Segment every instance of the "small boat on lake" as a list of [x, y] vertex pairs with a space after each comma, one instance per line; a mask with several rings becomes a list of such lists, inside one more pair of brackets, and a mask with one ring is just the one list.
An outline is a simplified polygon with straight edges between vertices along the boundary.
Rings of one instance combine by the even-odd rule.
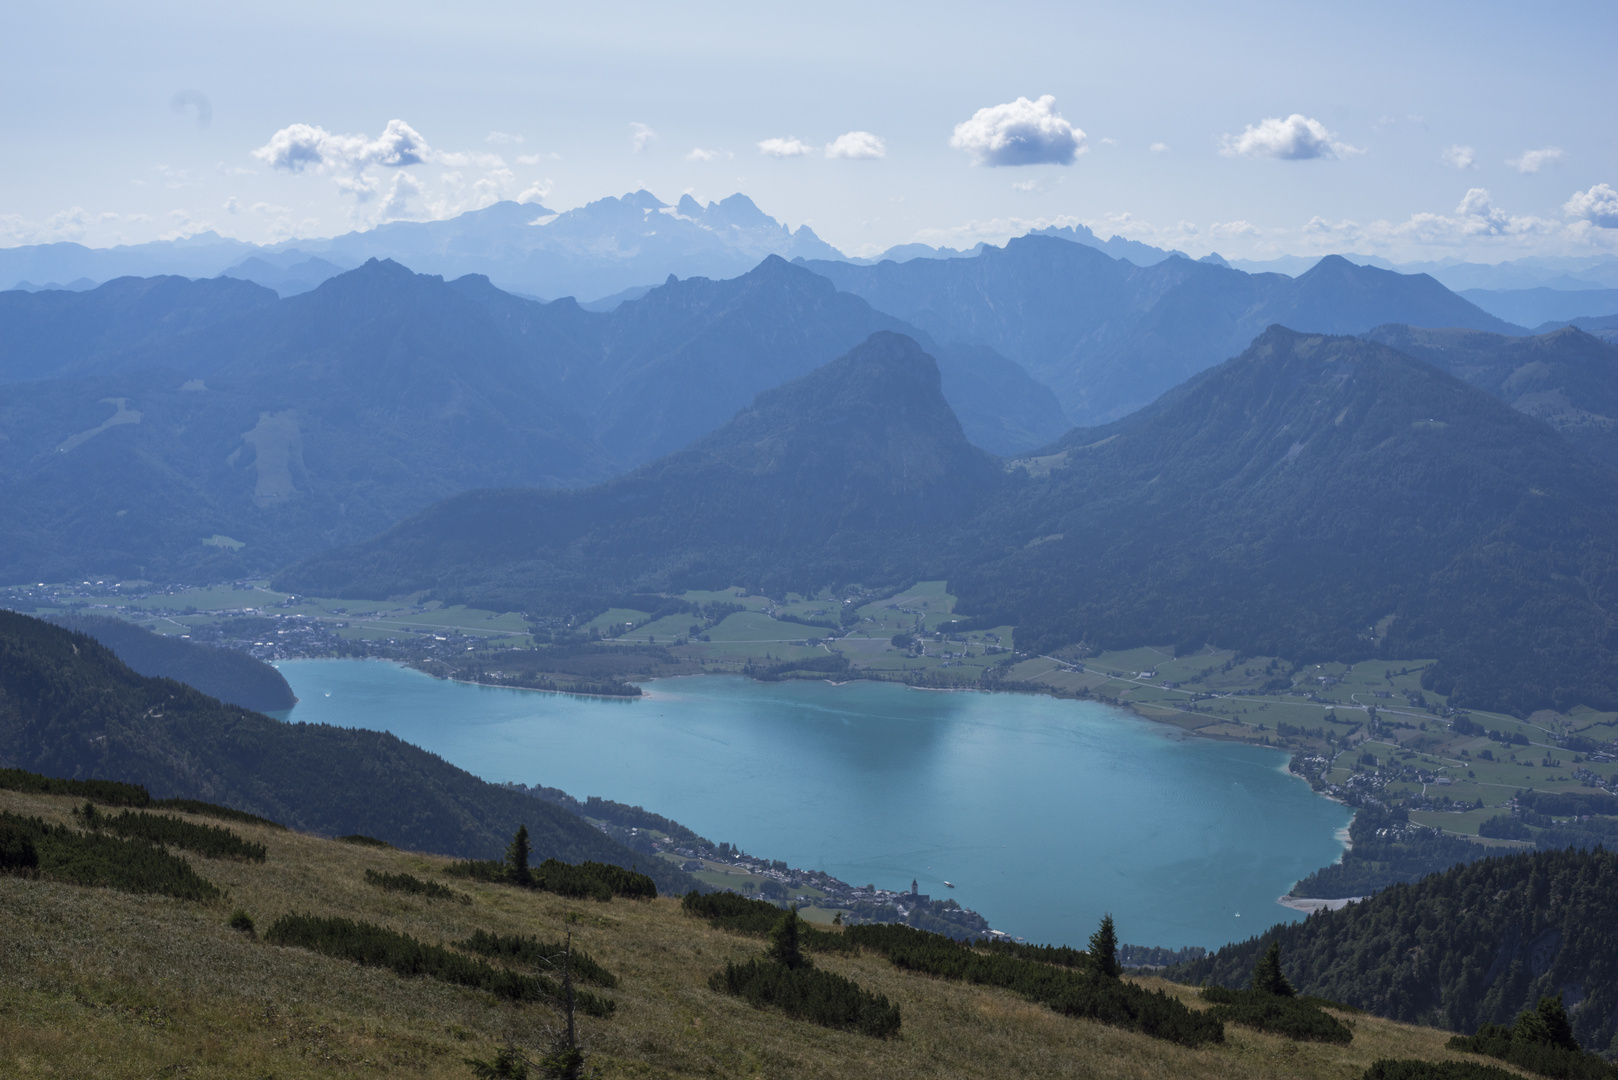
[[956, 887], [952, 883], [948, 881], [944, 881], [944, 885], [948, 888], [952, 889]]

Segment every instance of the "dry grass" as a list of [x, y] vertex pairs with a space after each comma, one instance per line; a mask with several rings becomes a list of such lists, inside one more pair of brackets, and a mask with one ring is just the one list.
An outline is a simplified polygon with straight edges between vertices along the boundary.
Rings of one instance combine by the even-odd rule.
[[[900, 1003], [904, 1016], [902, 1036], [884, 1042], [789, 1020], [708, 991], [706, 977], [725, 960], [757, 953], [760, 942], [723, 933], [681, 914], [676, 901], [591, 903], [463, 881], [454, 884], [475, 897], [472, 906], [387, 893], [364, 882], [367, 867], [443, 880], [439, 857], [362, 847], [269, 829], [232, 825], [270, 850], [264, 865], [194, 860], [200, 872], [227, 891], [225, 900], [206, 905], [0, 876], [0, 1073], [22, 1077], [322, 1078], [373, 1075], [470, 1078], [466, 1056], [490, 1057], [505, 1038], [537, 1043], [555, 1018], [545, 1007], [509, 1005], [483, 994], [264, 944], [226, 928], [231, 911], [243, 907], [262, 928], [289, 909], [369, 919], [431, 941], [457, 941], [475, 928], [553, 938], [570, 928], [579, 944], [622, 978], [617, 1016], [582, 1024], [594, 1064], [608, 1077], [1164, 1077], [1356, 1078], [1377, 1057], [1459, 1058], [1444, 1048], [1447, 1033], [1364, 1017], [1348, 1017], [1356, 1036], [1348, 1047], [1304, 1044], [1228, 1026], [1225, 1046], [1191, 1050], [1097, 1024], [1066, 1019], [1012, 995], [900, 973], [878, 957], [829, 957], [817, 961]], [[0, 792], [0, 808], [68, 821], [69, 799]], [[1190, 1001], [1195, 995], [1181, 986], [1159, 984]]]

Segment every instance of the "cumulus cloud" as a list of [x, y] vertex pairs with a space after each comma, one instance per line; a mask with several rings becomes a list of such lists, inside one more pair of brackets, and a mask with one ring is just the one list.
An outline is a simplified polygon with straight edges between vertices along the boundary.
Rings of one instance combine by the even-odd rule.
[[1256, 125], [1248, 125], [1240, 136], [1226, 135], [1221, 139], [1223, 155], [1286, 160], [1303, 160], [1319, 158], [1338, 159], [1364, 152], [1343, 142], [1316, 120], [1294, 113], [1284, 119], [1266, 118]]
[[950, 145], [969, 154], [975, 164], [994, 167], [1042, 164], [1070, 164], [1087, 149], [1085, 132], [1074, 127], [1056, 111], [1054, 95], [1043, 95], [1036, 102], [1021, 96], [1013, 102], [979, 109], [968, 119], [955, 126]]
[[1563, 207], [1564, 214], [1574, 219], [1589, 222], [1604, 229], [1618, 229], [1618, 191], [1606, 183], [1600, 183], [1584, 191], [1576, 191]]
[[1449, 146], [1441, 152], [1440, 159], [1443, 164], [1458, 170], [1468, 170], [1476, 167], [1474, 147], [1458, 145]]
[[363, 202], [376, 195], [381, 181], [365, 172], [372, 167], [399, 168], [421, 164], [433, 154], [424, 139], [404, 121], [396, 119], [389, 122], [381, 135], [372, 140], [362, 135], [333, 134], [318, 126], [298, 123], [277, 131], [264, 146], [252, 151], [252, 156], [273, 169], [299, 173], [311, 168], [332, 176], [338, 187]]
[[171, 109], [178, 114], [190, 109], [194, 110], [196, 127], [200, 129], [206, 129], [211, 125], [213, 109], [209, 100], [201, 91], [193, 89], [184, 89], [175, 93], [171, 101]]
[[699, 147], [691, 150], [685, 157], [686, 161], [693, 162], [706, 163], [733, 157], [734, 155], [727, 151], [720, 151], [704, 149]]
[[826, 158], [863, 159], [876, 159], [885, 157], [886, 149], [884, 140], [868, 131], [851, 131], [838, 137], [825, 147]]
[[394, 175], [388, 192], [379, 209], [380, 220], [394, 220], [409, 219], [419, 216], [419, 212], [410, 204], [422, 194], [422, 184], [407, 172], [399, 172]]
[[1517, 158], [1509, 160], [1505, 163], [1523, 174], [1536, 174], [1546, 165], [1558, 162], [1565, 156], [1563, 151], [1556, 147], [1546, 147], [1541, 149], [1525, 151]]
[[519, 145], [525, 142], [524, 136], [520, 134], [513, 134], [497, 131], [491, 131], [485, 136], [485, 141], [492, 144], [515, 144]]
[[553, 189], [553, 183], [549, 178], [534, 183], [518, 195], [516, 201], [521, 204], [538, 203], [549, 196]]
[[814, 153], [814, 148], [795, 137], [765, 139], [757, 144], [760, 153], [766, 156], [781, 158], [806, 156]]
[[653, 129], [643, 123], [633, 121], [630, 125], [633, 150], [637, 154], [642, 152], [659, 138]]
[[1150, 145], [1149, 149], [1151, 153], [1158, 154], [1170, 153], [1170, 148], [1166, 143], [1160, 142], [1155, 142]]

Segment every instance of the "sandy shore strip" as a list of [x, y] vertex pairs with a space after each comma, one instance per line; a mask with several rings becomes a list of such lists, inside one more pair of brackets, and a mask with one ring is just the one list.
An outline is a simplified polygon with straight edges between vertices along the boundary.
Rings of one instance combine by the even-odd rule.
[[1355, 897], [1331, 899], [1300, 898], [1287, 895], [1278, 898], [1277, 903], [1282, 906], [1296, 910], [1311, 913], [1321, 910], [1327, 910], [1334, 911], [1339, 910], [1351, 903], [1360, 902], [1365, 897]]

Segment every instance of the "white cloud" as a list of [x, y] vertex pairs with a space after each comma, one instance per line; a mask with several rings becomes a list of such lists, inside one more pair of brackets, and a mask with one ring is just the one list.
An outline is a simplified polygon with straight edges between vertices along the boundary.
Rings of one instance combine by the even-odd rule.
[[1015, 190], [1025, 192], [1030, 192], [1043, 191], [1044, 189], [1039, 180], [1035, 179], [1024, 180], [1026, 181], [1013, 182], [1011, 186]]
[[422, 186], [413, 176], [405, 172], [399, 172], [394, 175], [389, 191], [378, 210], [378, 218], [383, 221], [400, 220], [408, 220], [422, 216], [421, 212], [412, 207], [411, 202], [422, 194]]
[[33, 222], [15, 214], [0, 215], [0, 237], [11, 243], [22, 244], [45, 243], [63, 240], [78, 240], [84, 237], [89, 227], [96, 219], [80, 206], [57, 212], [43, 222]]
[[230, 214], [234, 215], [240, 210], [240, 203], [234, 196], [230, 196], [222, 206]]
[[814, 148], [795, 137], [765, 139], [757, 144], [760, 153], [766, 156], [781, 158], [806, 156], [814, 153]]
[[685, 157], [685, 161], [704, 163], [733, 158], [734, 156], [730, 151], [719, 151], [700, 148], [693, 148]]
[[885, 157], [886, 151], [885, 140], [867, 131], [851, 131], [838, 137], [825, 147], [825, 157], [836, 159], [876, 159]]
[[177, 113], [182, 113], [189, 108], [194, 110], [196, 127], [200, 129], [207, 129], [212, 123], [212, 107], [207, 97], [198, 90], [187, 89], [176, 92], [171, 100], [171, 109]]
[[492, 144], [522, 144], [525, 140], [521, 134], [513, 134], [497, 131], [491, 131], [485, 136], [485, 141]]
[[549, 178], [534, 183], [518, 195], [516, 201], [522, 204], [539, 203], [550, 195], [553, 189], [553, 183]]
[[1160, 142], [1155, 142], [1150, 145], [1149, 149], [1151, 153], [1158, 154], [1165, 154], [1170, 152], [1170, 148], [1166, 143]]
[[646, 124], [633, 121], [630, 125], [633, 150], [637, 154], [643, 152], [649, 145], [658, 140], [657, 134]]
[[1225, 155], [1286, 160], [1302, 160], [1319, 158], [1338, 159], [1364, 151], [1342, 142], [1316, 120], [1294, 113], [1284, 119], [1267, 117], [1257, 125], [1248, 125], [1240, 136], [1223, 136], [1221, 153]]
[[1021, 96], [1013, 102], [979, 109], [967, 120], [955, 126], [950, 145], [968, 153], [976, 164], [994, 167], [1040, 164], [1070, 164], [1087, 149], [1085, 133], [1072, 125], [1056, 112], [1054, 95], [1043, 95], [1036, 102]]
[[1545, 165], [1557, 163], [1565, 156], [1563, 151], [1556, 147], [1546, 147], [1536, 150], [1525, 151], [1517, 158], [1509, 160], [1505, 163], [1523, 174], [1537, 174]]
[[516, 160], [520, 164], [530, 166], [537, 165], [546, 160], [557, 161], [561, 160], [561, 155], [555, 152], [551, 152], [547, 154], [541, 154], [537, 153], [533, 154], [519, 155]]
[[418, 132], [401, 120], [390, 120], [381, 136], [373, 140], [361, 135], [333, 134], [318, 126], [293, 124], [276, 132], [267, 144], [252, 152], [252, 156], [274, 169], [300, 173], [310, 167], [331, 176], [340, 189], [355, 196], [359, 202], [365, 202], [376, 194], [380, 186], [379, 179], [366, 173], [370, 167], [400, 168], [420, 164], [434, 155]]
[[1461, 171], [1476, 168], [1474, 147], [1458, 145], [1449, 146], [1440, 153], [1440, 160], [1446, 165]]
[[433, 163], [456, 168], [474, 167], [489, 170], [497, 170], [504, 169], [506, 164], [503, 158], [496, 154], [475, 151], [463, 152], [432, 153], [429, 158]]
[[1595, 184], [1586, 191], [1576, 191], [1563, 206], [1564, 213], [1569, 217], [1588, 222], [1605, 229], [1618, 229], [1618, 192], [1607, 183]]

